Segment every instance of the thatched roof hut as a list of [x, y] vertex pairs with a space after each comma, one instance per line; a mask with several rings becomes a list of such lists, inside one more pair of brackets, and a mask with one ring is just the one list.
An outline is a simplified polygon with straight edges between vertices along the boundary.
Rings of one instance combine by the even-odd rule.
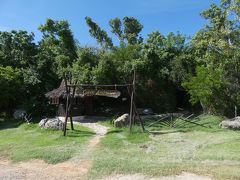
[[[67, 94], [66, 91], [65, 83], [63, 79], [59, 87], [51, 91], [46, 93], [45, 96], [50, 99], [61, 98], [65, 98]], [[79, 94], [75, 93], [75, 97], [80, 96], [78, 97], [83, 97], [83, 94]]]
[[[75, 92], [74, 97], [73, 108], [72, 112], [74, 116], [82, 115], [83, 114], [88, 114], [86, 115], [92, 114], [93, 110], [93, 96], [103, 96], [108, 97], [117, 98], [121, 95], [120, 91], [117, 90], [99, 89], [99, 87], [93, 85], [87, 86], [89, 85], [80, 86], [82, 85], [71, 85], [70, 87], [71, 95], [73, 92], [73, 86], [75, 87]], [[45, 94], [45, 95], [49, 100], [50, 98], [50, 103], [54, 105], [58, 105], [58, 113], [56, 114], [64, 116], [65, 112], [65, 106], [67, 94], [64, 80], [63, 79], [59, 87]]]
[[[76, 87], [75, 97], [80, 97], [82, 98], [88, 96], [103, 96], [108, 97], [117, 98], [121, 95], [120, 91], [116, 90], [97, 89], [89, 88], [84, 88], [84, 89]], [[51, 91], [45, 94], [46, 97], [50, 99], [63, 98], [65, 98], [67, 94], [64, 80], [63, 79], [59, 87], [58, 88]], [[72, 94], [73, 88], [70, 88]]]

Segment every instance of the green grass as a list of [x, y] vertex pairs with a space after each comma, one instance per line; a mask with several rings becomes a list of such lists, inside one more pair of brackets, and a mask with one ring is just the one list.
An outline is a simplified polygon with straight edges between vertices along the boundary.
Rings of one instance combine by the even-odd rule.
[[[63, 138], [62, 131], [40, 129], [37, 124], [26, 124], [14, 121], [0, 121], [0, 158], [9, 158], [15, 161], [24, 161], [32, 159], [42, 159], [49, 163], [56, 163], [64, 161], [74, 157], [93, 159], [93, 165], [88, 175], [88, 179], [94, 179], [116, 174], [133, 174], [140, 173], [152, 177], [182, 174], [182, 171], [190, 172], [211, 177], [214, 179], [240, 179], [240, 132], [231, 130], [221, 129], [218, 127], [221, 117], [211, 116], [204, 116], [198, 119], [192, 119], [188, 122], [178, 119], [171, 121], [161, 121], [152, 125], [155, 120], [149, 120], [146, 124], [146, 129], [155, 133], [142, 133], [140, 126], [135, 126], [131, 134], [128, 128], [117, 129], [113, 128], [109, 121], [102, 121], [98, 123], [109, 127], [107, 135], [101, 139], [100, 143], [91, 154], [84, 153], [86, 150], [87, 142], [93, 135], [92, 131], [84, 127], [75, 125], [75, 131], [69, 130], [67, 136]], [[174, 128], [171, 126], [174, 122]]]
[[5, 158], [9, 158], [14, 161], [24, 161], [32, 159], [42, 159], [49, 163], [56, 163], [64, 161], [69, 159], [74, 156], [77, 156], [83, 149], [84, 145], [87, 141], [94, 133], [89, 129], [75, 124], [75, 130], [73, 131], [69, 130], [66, 137], [64, 137], [62, 131], [41, 129], [38, 126], [38, 124], [29, 124], [18, 122], [10, 120], [0, 123], [0, 157]]
[[119, 129], [111, 128], [105, 138], [103, 138], [100, 147], [95, 151], [93, 167], [89, 175], [89, 179], [93, 179], [100, 176], [107, 176], [113, 174], [132, 174], [139, 173], [151, 176], [161, 176], [181, 174], [182, 171], [192, 172], [197, 174], [206, 175], [216, 179], [240, 179], [240, 132], [238, 131], [225, 130], [218, 127], [221, 118], [214, 116], [205, 116], [198, 119], [191, 119], [191, 122], [186, 122], [179, 119], [175, 121], [175, 128], [170, 128], [169, 122], [163, 122], [157, 123], [150, 127], [146, 127], [150, 130], [155, 132], [155, 134], [140, 133], [140, 128], [136, 127], [131, 135], [127, 128]]

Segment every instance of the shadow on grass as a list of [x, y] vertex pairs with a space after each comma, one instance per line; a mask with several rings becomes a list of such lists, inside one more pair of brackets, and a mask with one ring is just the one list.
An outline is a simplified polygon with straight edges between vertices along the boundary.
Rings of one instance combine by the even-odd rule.
[[0, 121], [0, 130], [9, 129], [13, 128], [17, 128], [22, 124], [25, 122], [22, 120], [15, 120], [11, 119], [7, 119], [3, 121]]
[[178, 132], [182, 133], [186, 133], [191, 131], [189, 130], [185, 129], [187, 130], [180, 129], [178, 130], [176, 130], [172, 131], [174, 130], [164, 131], [148, 131], [148, 133], [155, 135], [169, 134], [174, 133], [180, 133]]

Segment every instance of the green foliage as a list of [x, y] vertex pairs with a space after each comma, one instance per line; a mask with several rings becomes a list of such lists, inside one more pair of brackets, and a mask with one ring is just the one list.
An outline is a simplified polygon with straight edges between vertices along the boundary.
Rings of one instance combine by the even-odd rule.
[[[39, 54], [41, 55], [39, 56], [44, 56], [44, 58], [41, 58], [43, 61], [45, 57], [46, 59], [45, 61], [51, 61], [53, 67], [56, 73], [61, 77], [67, 72], [69, 67], [73, 65], [72, 64], [77, 57], [77, 48], [75, 43], [74, 38], [70, 29], [70, 26], [67, 21], [56, 21], [49, 19], [47, 19], [45, 24], [41, 25], [39, 29], [43, 34], [43, 38], [40, 42], [40, 47], [43, 51], [44, 54]], [[46, 50], [48, 54], [45, 54]]]
[[[69, 66], [71, 66], [73, 61], [75, 60], [77, 56], [76, 51], [77, 47], [67, 21], [54, 21], [50, 19], [47, 19], [46, 23], [38, 28], [43, 33], [43, 37], [38, 46], [34, 41], [34, 34], [23, 31], [0, 32], [0, 65], [4, 68], [9, 66], [15, 69], [17, 68], [20, 73], [19, 78], [22, 80], [20, 85], [16, 83], [18, 87], [12, 95], [11, 107], [7, 107], [9, 111], [19, 106], [24, 106], [27, 110], [43, 112], [44, 107], [43, 102], [46, 102], [44, 95], [47, 91], [51, 90], [59, 84], [58, 78], [63, 76], [64, 72], [68, 71]], [[11, 86], [6, 86], [5, 88], [7, 92], [12, 92]], [[20, 95], [16, 96], [17, 92]], [[13, 89], [16, 86], [12, 86]], [[19, 101], [19, 97], [21, 97]]]
[[72, 71], [75, 82], [88, 84], [93, 82], [93, 74], [92, 72], [94, 67], [97, 66], [99, 56], [97, 51], [94, 50], [96, 49], [85, 47], [87, 48], [82, 48], [78, 50], [78, 59], [73, 63], [72, 67]]
[[114, 18], [116, 19], [111, 19], [109, 22], [109, 24], [112, 29], [112, 30], [111, 32], [115, 34], [120, 42], [123, 42], [124, 39], [123, 34], [122, 27], [122, 23], [120, 19], [118, 18]]
[[222, 74], [221, 70], [216, 69], [212, 70], [205, 67], [200, 67], [199, 65], [196, 70], [196, 76], [190, 77], [189, 77], [188, 81], [187, 81], [183, 83], [183, 87], [187, 89], [191, 96], [191, 102], [193, 103], [197, 103], [200, 101], [203, 103], [208, 105], [211, 104], [216, 92], [220, 91], [222, 86], [221, 75]]
[[[110, 19], [109, 24], [111, 28], [111, 32], [116, 35], [121, 45], [127, 44], [132, 45], [138, 44], [143, 42], [143, 38], [138, 34], [143, 30], [143, 26], [138, 20], [133, 17], [126, 17], [128, 16], [124, 17], [122, 21], [118, 18]], [[106, 31], [102, 30], [99, 26], [99, 25], [92, 21], [91, 17], [86, 17], [85, 19], [87, 24], [89, 27], [89, 32], [92, 37], [94, 37], [101, 46], [106, 49], [111, 49], [113, 48], [113, 44], [112, 40], [108, 35]]]
[[33, 43], [34, 37], [33, 33], [28, 34], [28, 32], [24, 31], [16, 31], [14, 30], [10, 32], [0, 32], [0, 49], [1, 59], [0, 64], [3, 66], [13, 66], [17, 68], [30, 68], [35, 66], [35, 56], [37, 52], [37, 48], [35, 44]]
[[[194, 49], [193, 53], [197, 63], [196, 74], [192, 74], [192, 78], [187, 79], [191, 81], [183, 84], [189, 91], [193, 102], [201, 101], [206, 103], [208, 109], [210, 109], [222, 114], [233, 116], [233, 111], [235, 106], [240, 107], [239, 95], [238, 89], [240, 88], [239, 79], [239, 49], [240, 45], [238, 40], [240, 32], [239, 29], [239, 22], [235, 20], [239, 18], [237, 1], [231, 0], [222, 0], [220, 6], [213, 4], [206, 10], [202, 12], [202, 16], [210, 22], [205, 28], [196, 33], [196, 35], [192, 38], [191, 45]], [[202, 68], [206, 66], [206, 69]]]
[[[113, 32], [116, 35], [120, 42], [119, 46], [116, 46], [109, 51], [89, 51], [89, 48], [84, 48], [79, 50], [80, 54], [78, 60], [73, 64], [74, 73], [80, 82], [97, 84], [106, 83], [114, 84], [119, 83], [131, 82], [134, 69], [136, 70], [138, 75], [137, 80], [139, 97], [147, 97], [145, 98], [139, 98], [140, 106], [148, 106], [153, 108], [157, 111], [174, 111], [176, 107], [176, 97], [175, 95], [178, 88], [181, 87], [181, 83], [185, 78], [187, 73], [193, 72], [194, 66], [191, 56], [191, 50], [187, 45], [185, 36], [179, 34], [169, 33], [166, 37], [157, 32], [150, 33], [146, 43], [143, 43], [141, 36], [139, 34], [143, 27], [135, 18], [129, 17], [124, 17], [122, 21], [118, 18], [112, 19], [108, 22]], [[102, 30], [99, 26], [87, 17], [87, 23], [90, 27], [90, 34], [97, 39], [99, 43], [106, 44], [105, 40], [96, 32]], [[154, 87], [148, 83], [153, 81]], [[76, 74], [82, 72], [78, 75]]]
[[142, 38], [143, 37], [139, 36], [139, 34], [142, 30], [143, 29], [143, 25], [136, 19], [133, 17], [124, 17], [123, 20], [124, 29], [125, 37], [127, 40], [129, 44], [135, 44], [140, 43], [142, 42]]
[[21, 83], [22, 85], [21, 73], [19, 69], [13, 69], [13, 68], [9, 66], [5, 67], [0, 66], [0, 85], [1, 83], [0, 90], [0, 100], [1, 98], [0, 105], [0, 109], [3, 110], [11, 110], [12, 106], [13, 106], [13, 102], [19, 101], [20, 98], [21, 100]]
[[90, 29], [89, 30], [90, 35], [95, 38], [96, 38], [97, 42], [101, 44], [102, 47], [107, 48], [112, 48], [113, 46], [113, 44], [111, 38], [109, 38], [106, 32], [107, 31], [102, 30], [95, 22], [94, 23], [90, 17], [85, 17], [86, 22]]

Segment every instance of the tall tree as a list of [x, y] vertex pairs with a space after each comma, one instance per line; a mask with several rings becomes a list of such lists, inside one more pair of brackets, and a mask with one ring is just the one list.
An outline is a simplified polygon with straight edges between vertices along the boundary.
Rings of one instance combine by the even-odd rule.
[[[77, 48], [72, 32], [71, 32], [69, 23], [66, 21], [55, 21], [51, 19], [47, 19], [45, 24], [41, 25], [40, 25], [39, 29], [43, 34], [43, 38], [40, 42], [40, 47], [42, 54], [39, 54], [44, 57], [40, 59], [44, 60], [45, 57], [46, 61], [47, 62], [42, 62], [42, 64], [50, 62], [55, 69], [55, 71], [59, 74], [60, 78], [66, 70], [67, 72], [67, 68], [72, 65], [72, 63], [76, 60], [77, 56]], [[47, 55], [48, 57], [45, 56]]]
[[124, 35], [127, 40], [129, 44], [134, 44], [141, 43], [143, 40], [141, 36], [139, 34], [142, 30], [143, 29], [143, 25], [136, 19], [133, 17], [125, 17], [123, 18], [124, 30]]
[[109, 24], [112, 30], [110, 31], [115, 34], [120, 42], [121, 44], [124, 40], [122, 27], [122, 23], [120, 19], [118, 18], [113, 18], [115, 19], [111, 19], [109, 22]]
[[23, 100], [22, 97], [23, 90], [22, 85], [21, 73], [19, 69], [15, 69], [9, 66], [6, 67], [0, 66], [0, 85], [1, 83], [0, 90], [0, 100], [1, 98], [0, 105], [0, 112], [3, 111], [5, 111], [9, 113], [10, 116], [11, 114], [13, 109], [20, 100]]
[[[33, 41], [34, 37], [34, 33], [29, 33], [25, 31], [13, 31], [9, 32], [0, 32], [0, 53], [1, 59], [0, 64], [2, 67], [2, 71], [4, 75], [11, 77], [11, 79], [6, 79], [7, 84], [4, 88], [6, 93], [8, 90], [12, 93], [12, 96], [16, 96], [12, 99], [11, 108], [15, 108], [17, 105], [21, 105], [25, 103], [29, 98], [28, 97], [36, 96], [39, 91], [38, 86], [41, 81], [37, 67], [38, 65], [37, 57], [38, 51], [37, 45]], [[12, 85], [10, 86], [8, 85], [15, 81], [15, 76], [10, 76], [11, 71], [12, 73], [16, 72], [17, 77], [16, 86]], [[12, 92], [15, 87], [16, 94]], [[20, 90], [21, 88], [21, 93], [16, 93]], [[4, 79], [3, 74], [1, 79]], [[17, 83], [20, 81], [22, 83]], [[21, 102], [18, 100], [21, 99]]]
[[[224, 114], [233, 115], [234, 106], [240, 106], [240, 93], [236, 90], [240, 88], [239, 68], [240, 70], [239, 55], [240, 48], [239, 43], [240, 34], [239, 13], [239, 2], [234, 0], [222, 0], [220, 5], [212, 4], [209, 9], [206, 10], [201, 13], [202, 17], [210, 21], [209, 23], [193, 37], [191, 44], [195, 49], [195, 55], [198, 66], [196, 74], [185, 83], [185, 87], [188, 89], [192, 99], [195, 102], [199, 101], [206, 106], [213, 112], [218, 112]], [[213, 79], [214, 76], [216, 82], [222, 82], [221, 84], [208, 82]], [[195, 79], [204, 79], [209, 81], [199, 81]], [[201, 90], [197, 87], [209, 87]], [[210, 83], [210, 86], [206, 85]]]
[[[126, 17], [128, 16], [124, 17], [122, 21], [118, 18], [110, 19], [109, 24], [111, 28], [111, 32], [116, 35], [120, 43], [120, 45], [126, 44], [133, 45], [138, 44], [143, 42], [143, 39], [140, 34], [143, 28], [143, 26], [138, 20], [133, 17]], [[85, 19], [87, 24], [89, 27], [89, 32], [92, 37], [94, 37], [101, 46], [108, 49], [112, 49], [114, 47], [113, 44], [112, 39], [108, 36], [107, 32], [101, 29], [97, 23], [93, 22], [91, 18], [90, 17], [86, 17]]]
[[113, 47], [113, 43], [111, 37], [110, 39], [106, 31], [102, 30], [90, 17], [85, 17], [86, 22], [90, 29], [89, 30], [90, 35], [96, 39], [98, 43], [100, 43], [101, 46], [108, 49], [108, 48], [112, 48]]

